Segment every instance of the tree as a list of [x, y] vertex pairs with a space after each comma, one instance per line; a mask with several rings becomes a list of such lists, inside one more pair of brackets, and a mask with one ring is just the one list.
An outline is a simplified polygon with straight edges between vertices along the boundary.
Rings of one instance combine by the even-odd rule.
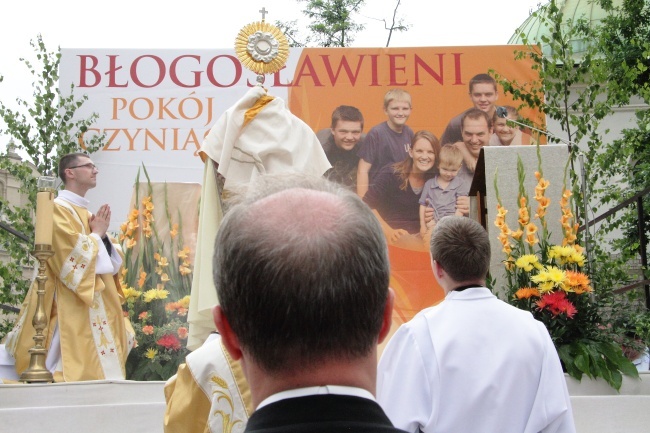
[[[18, 109], [9, 108], [5, 103], [0, 101], [0, 135], [6, 135], [11, 137], [18, 153], [27, 155], [27, 159], [18, 163], [4, 155], [0, 159], [0, 168], [6, 170], [21, 182], [20, 192], [28, 195], [28, 205], [21, 207], [12, 205], [4, 198], [0, 198], [0, 219], [32, 240], [34, 233], [32, 216], [34, 212], [37, 188], [37, 178], [33, 173], [33, 169], [42, 174], [55, 174], [58, 157], [69, 152], [85, 151], [91, 153], [99, 149], [103, 136], [92, 137], [83, 147], [79, 137], [97, 118], [96, 113], [85, 119], [75, 119], [75, 113], [87, 99], [85, 96], [80, 98], [74, 97], [72, 85], [68, 95], [64, 95], [58, 90], [60, 51], [48, 52], [40, 34], [35, 41], [29, 41], [37, 58], [36, 68], [27, 58], [20, 59], [26, 66], [30, 74], [36, 78], [33, 84], [33, 100], [28, 101], [17, 98]], [[32, 246], [31, 241], [28, 246], [24, 241], [4, 230], [0, 230], [0, 249], [8, 252], [12, 259], [9, 263], [0, 263], [0, 276], [2, 283], [0, 290], [0, 304], [14, 305], [21, 302], [30, 283], [23, 276], [23, 269], [32, 265], [29, 253]], [[9, 324], [5, 323], [0, 326], [0, 335], [4, 334], [3, 329]], [[4, 79], [0, 75], [0, 83]]]
[[[276, 21], [275, 25], [284, 32], [292, 47], [304, 47], [312, 45], [323, 47], [349, 47], [354, 40], [354, 34], [364, 29], [364, 25], [356, 23], [353, 19], [353, 13], [358, 15], [366, 0], [297, 0], [306, 4], [306, 8], [302, 12], [312, 21], [307, 27], [312, 33], [302, 38], [297, 20], [286, 22]], [[397, 12], [402, 0], [397, 0], [390, 27], [385, 19], [370, 18], [378, 21], [382, 21], [388, 33], [386, 47], [389, 46], [392, 34], [397, 31], [407, 31], [409, 26], [403, 23], [403, 19], [397, 17]]]
[[[607, 51], [603, 48], [601, 28], [594, 28], [584, 19], [565, 19], [557, 0], [552, 0], [533, 14], [547, 31], [540, 41], [530, 41], [524, 33], [520, 32], [520, 38], [529, 48], [518, 52], [515, 57], [532, 59], [540, 80], [532, 83], [518, 83], [492, 72], [505, 90], [523, 105], [538, 109], [559, 124], [564, 134], [560, 141], [570, 144], [571, 179], [577, 204], [575, 214], [583, 224], [602, 209], [604, 192], [612, 183], [614, 172], [605, 170], [599, 162], [608, 149], [604, 144], [599, 126], [603, 118], [612, 112], [612, 92], [608, 90], [614, 69]], [[611, 327], [603, 326], [602, 333], [596, 339], [604, 343], [611, 342], [614, 337], [619, 338], [625, 331], [617, 325], [624, 323], [634, 312], [625, 297], [616, 296], [613, 290], [630, 281], [626, 257], [618, 258], [613, 254], [615, 245], [610, 245], [604, 237], [610, 232], [602, 227], [582, 231], [582, 244], [587, 247], [591, 260], [586, 266], [595, 290], [594, 299], [598, 307], [598, 321]], [[579, 156], [585, 160], [585, 172], [582, 176], [574, 163]], [[621, 83], [620, 89], [633, 89], [632, 81]], [[580, 187], [583, 182], [587, 185], [583, 192]], [[549, 136], [549, 141], [556, 141], [553, 136]], [[597, 376], [603, 373], [591, 371]]]
[[[618, 7], [614, 7], [611, 0], [599, 0], [600, 4], [608, 13], [599, 30], [598, 43], [601, 49], [603, 66], [609, 73], [607, 91], [608, 102], [614, 105], [624, 105], [637, 98], [647, 105], [650, 101], [650, 39], [650, 3], [643, 0], [626, 0]], [[620, 138], [606, 144], [596, 162], [599, 169], [606, 175], [613, 179], [625, 172], [625, 182], [611, 182], [602, 189], [602, 204], [614, 205], [650, 187], [650, 112], [645, 108], [637, 111], [636, 127], [624, 129]], [[617, 249], [627, 258], [636, 256], [639, 250], [639, 234], [637, 228], [638, 215], [637, 209], [629, 208], [623, 213], [623, 217], [611, 222], [605, 227], [609, 230], [621, 229], [625, 236], [616, 242]], [[648, 239], [650, 232], [650, 197], [645, 197], [643, 211], [646, 224], [642, 232]]]
[[397, 19], [397, 11], [401, 3], [401, 0], [398, 0], [394, 9], [391, 24], [389, 27], [386, 19], [382, 19], [385, 28], [388, 32], [388, 36], [386, 44], [386, 47], [389, 47], [391, 39], [393, 32], [400, 31], [408, 31], [409, 25], [404, 23], [404, 20], [401, 18]]
[[[563, 14], [556, 1], [552, 0], [533, 14], [550, 33], [541, 37], [541, 47], [534, 41], [530, 41], [525, 33], [521, 32], [519, 36], [528, 49], [517, 53], [516, 59], [526, 58], [533, 59], [533, 69], [539, 73], [539, 81], [521, 84], [510, 80], [495, 73], [497, 79], [504, 89], [505, 93], [509, 93], [517, 100], [521, 100], [523, 105], [538, 109], [548, 117], [558, 122], [565, 135], [562, 141], [570, 143], [571, 181], [576, 187], [577, 208], [576, 214], [582, 222], [586, 219], [582, 194], [580, 190], [580, 174], [575, 168], [575, 160], [581, 152], [587, 160], [586, 168], [587, 190], [593, 192], [601, 178], [593, 163], [602, 144], [601, 133], [598, 129], [600, 121], [611, 112], [611, 106], [602, 97], [605, 91], [602, 65], [596, 60], [598, 56], [597, 47], [592, 44], [585, 44], [583, 50], [576, 50], [575, 41], [587, 41], [594, 38], [593, 30], [585, 19], [565, 20]], [[549, 141], [560, 141], [549, 135]], [[582, 143], [581, 148], [575, 143]]]
[[355, 33], [363, 29], [364, 25], [356, 24], [352, 19], [352, 13], [358, 13], [360, 8], [365, 2], [364, 0], [298, 0], [306, 4], [306, 9], [302, 12], [313, 22], [307, 27], [311, 30], [314, 39], [318, 46], [325, 47], [343, 47], [348, 46], [353, 42]]

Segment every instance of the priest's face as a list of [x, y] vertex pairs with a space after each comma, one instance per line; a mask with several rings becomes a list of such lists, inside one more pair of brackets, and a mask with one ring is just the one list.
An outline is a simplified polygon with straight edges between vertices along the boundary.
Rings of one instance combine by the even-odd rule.
[[67, 169], [73, 172], [68, 174], [68, 181], [73, 180], [77, 185], [87, 189], [94, 188], [96, 185], [98, 170], [90, 158], [86, 157], [78, 157], [74, 165]]

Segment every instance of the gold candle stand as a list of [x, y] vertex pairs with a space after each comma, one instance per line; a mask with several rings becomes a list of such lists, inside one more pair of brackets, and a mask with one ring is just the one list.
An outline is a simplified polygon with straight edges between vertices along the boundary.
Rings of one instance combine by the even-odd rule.
[[51, 245], [41, 244], [36, 244], [32, 254], [39, 262], [37, 281], [37, 306], [32, 321], [33, 326], [36, 332], [33, 338], [35, 342], [34, 348], [29, 349], [30, 357], [29, 367], [21, 374], [20, 381], [30, 383], [48, 383], [53, 382], [53, 375], [46, 367], [47, 349], [44, 344], [45, 336], [43, 332], [48, 324], [48, 318], [44, 306], [45, 284], [47, 279], [46, 270], [46, 262], [54, 253]]

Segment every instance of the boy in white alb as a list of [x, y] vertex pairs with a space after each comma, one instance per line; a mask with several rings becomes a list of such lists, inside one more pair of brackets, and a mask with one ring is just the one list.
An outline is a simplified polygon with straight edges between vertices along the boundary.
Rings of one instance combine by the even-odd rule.
[[[458, 196], [467, 196], [469, 192], [469, 185], [457, 177], [461, 167], [463, 159], [463, 155], [460, 149], [453, 145], [449, 144], [443, 146], [440, 151], [438, 158], [438, 174], [433, 178], [428, 180], [425, 184], [419, 201], [420, 205], [420, 235], [426, 239], [435, 225], [442, 217], [452, 215], [463, 216], [463, 213], [457, 210], [456, 201]], [[427, 208], [433, 208], [433, 219], [427, 223], [425, 220], [425, 212]]]

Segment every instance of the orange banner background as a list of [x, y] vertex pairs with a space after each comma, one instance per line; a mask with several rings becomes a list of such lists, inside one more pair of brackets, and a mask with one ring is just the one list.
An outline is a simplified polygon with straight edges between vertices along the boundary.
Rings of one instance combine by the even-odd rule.
[[[415, 131], [426, 129], [440, 137], [449, 120], [471, 106], [468, 83], [474, 75], [492, 70], [521, 86], [531, 85], [538, 77], [529, 60], [515, 60], [515, 52], [528, 49], [522, 46], [375, 48], [303, 49], [294, 74], [292, 84], [289, 88], [288, 103], [292, 112], [303, 120], [316, 131], [330, 127], [332, 110], [340, 105], [350, 105], [359, 108], [365, 119], [364, 132], [386, 119], [383, 109], [383, 96], [390, 88], [403, 88], [411, 94], [413, 110], [407, 124]], [[390, 245], [389, 250], [391, 265], [391, 286], [396, 294], [394, 324], [400, 324], [409, 320], [419, 311], [440, 301], [444, 296], [431, 271], [429, 255], [426, 251], [413, 251]], [[543, 128], [543, 116], [529, 109], [522, 109], [519, 114]], [[497, 105], [521, 105], [503, 94], [503, 90], [499, 85]]]

